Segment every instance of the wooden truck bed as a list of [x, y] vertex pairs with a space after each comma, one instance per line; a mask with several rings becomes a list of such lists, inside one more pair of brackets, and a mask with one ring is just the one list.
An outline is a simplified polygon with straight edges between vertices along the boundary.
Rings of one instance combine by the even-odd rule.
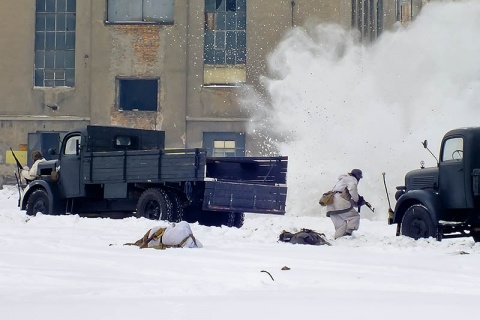
[[182, 149], [180, 150], [136, 150], [120, 151], [98, 152], [85, 152], [82, 162], [83, 176], [83, 183], [88, 184], [131, 182], [149, 182], [153, 183], [160, 182], [191, 181], [196, 181], [203, 180], [205, 176], [205, 152], [201, 149]]

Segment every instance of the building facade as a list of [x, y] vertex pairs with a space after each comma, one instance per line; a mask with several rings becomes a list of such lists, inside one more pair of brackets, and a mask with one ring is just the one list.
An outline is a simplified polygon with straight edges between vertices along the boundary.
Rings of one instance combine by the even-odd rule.
[[22, 163], [27, 163], [29, 151], [38, 148], [43, 140], [58, 139], [63, 132], [89, 124], [116, 125], [166, 131], [166, 147], [173, 148], [206, 147], [211, 155], [222, 156], [257, 155], [258, 151], [246, 131], [248, 116], [238, 104], [243, 85], [259, 87], [259, 76], [266, 74], [266, 58], [290, 28], [308, 23], [335, 23], [359, 30], [363, 41], [374, 41], [385, 29], [389, 29], [398, 21], [408, 24], [426, 0], [278, 0], [274, 1], [242, 0], [2, 0], [0, 5], [0, 95], [2, 102], [0, 109], [0, 176], [11, 176], [13, 163], [10, 148], [15, 150]]

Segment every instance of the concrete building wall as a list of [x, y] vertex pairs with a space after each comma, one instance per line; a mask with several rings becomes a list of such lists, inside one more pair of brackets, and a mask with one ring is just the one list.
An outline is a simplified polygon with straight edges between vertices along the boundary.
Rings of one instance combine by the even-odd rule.
[[[203, 55], [204, 45], [204, 0], [174, 0], [174, 24], [117, 24], [107, 22], [107, 0], [76, 0], [75, 87], [34, 87], [35, 29], [35, 0], [2, 0], [0, 4], [0, 94], [2, 101], [0, 114], [0, 176], [12, 171], [12, 166], [5, 163], [6, 154], [10, 147], [17, 151], [19, 144], [27, 144], [27, 133], [39, 131], [67, 131], [86, 124], [118, 125], [166, 131], [166, 147], [202, 147], [203, 132], [245, 132], [248, 115], [239, 105], [239, 98], [242, 93], [242, 86], [214, 86], [204, 85]], [[292, 26], [306, 26], [321, 23], [335, 23], [350, 29], [352, 22], [352, 0], [285, 0], [269, 1], [247, 0], [247, 48], [246, 75], [247, 83], [260, 91], [259, 77], [267, 73], [266, 59]], [[118, 104], [118, 82], [123, 79], [159, 79], [158, 111], [142, 111], [120, 110]], [[397, 1], [384, 1], [384, 30], [391, 28], [396, 21]], [[257, 151], [247, 136], [246, 147], [254, 156]]]

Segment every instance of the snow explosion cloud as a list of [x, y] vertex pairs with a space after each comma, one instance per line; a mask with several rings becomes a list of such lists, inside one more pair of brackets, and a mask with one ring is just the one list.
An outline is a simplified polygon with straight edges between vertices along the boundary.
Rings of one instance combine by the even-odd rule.
[[[249, 133], [259, 137], [269, 137], [272, 145], [265, 145], [265, 155], [274, 150], [289, 157], [288, 182], [289, 191], [287, 214], [300, 216], [320, 214], [321, 210], [318, 201], [321, 194], [333, 187], [338, 176], [355, 168], [363, 169], [364, 177], [359, 185], [359, 192], [378, 209], [374, 213], [362, 211], [364, 217], [374, 220], [386, 218], [388, 204], [382, 175], [384, 171], [390, 199], [393, 207], [395, 187], [404, 183], [406, 171], [419, 168], [421, 159], [428, 166], [436, 166], [436, 161], [420, 144], [426, 138], [433, 153], [438, 154], [441, 139], [446, 132], [457, 127], [478, 126], [480, 113], [480, 44], [477, 40], [480, 33], [480, 1], [432, 3], [428, 5], [408, 28], [398, 26], [392, 31], [386, 31], [371, 45], [360, 44], [356, 33], [336, 25], [318, 25], [312, 28], [296, 27], [289, 32], [268, 59], [269, 74], [261, 79], [267, 98], [245, 100], [244, 105], [253, 114]], [[256, 92], [257, 97], [265, 95]]]

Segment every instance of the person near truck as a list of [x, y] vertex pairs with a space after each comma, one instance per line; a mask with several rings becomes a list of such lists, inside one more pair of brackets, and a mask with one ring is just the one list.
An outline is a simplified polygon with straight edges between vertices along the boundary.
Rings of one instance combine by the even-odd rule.
[[354, 230], [358, 230], [360, 221], [360, 214], [353, 206], [361, 207], [365, 202], [364, 198], [358, 194], [358, 184], [363, 175], [361, 169], [353, 169], [350, 173], [339, 176], [338, 181], [332, 190], [334, 194], [332, 203], [327, 205], [327, 217], [330, 217], [335, 228], [335, 239], [345, 236], [351, 236]]
[[31, 157], [34, 162], [31, 168], [27, 167], [29, 166], [24, 166], [22, 171], [21, 173], [22, 177], [28, 182], [36, 179], [38, 178], [37, 170], [38, 172], [38, 164], [42, 162], [46, 161], [41, 152], [37, 150], [38, 151], [33, 151]]

